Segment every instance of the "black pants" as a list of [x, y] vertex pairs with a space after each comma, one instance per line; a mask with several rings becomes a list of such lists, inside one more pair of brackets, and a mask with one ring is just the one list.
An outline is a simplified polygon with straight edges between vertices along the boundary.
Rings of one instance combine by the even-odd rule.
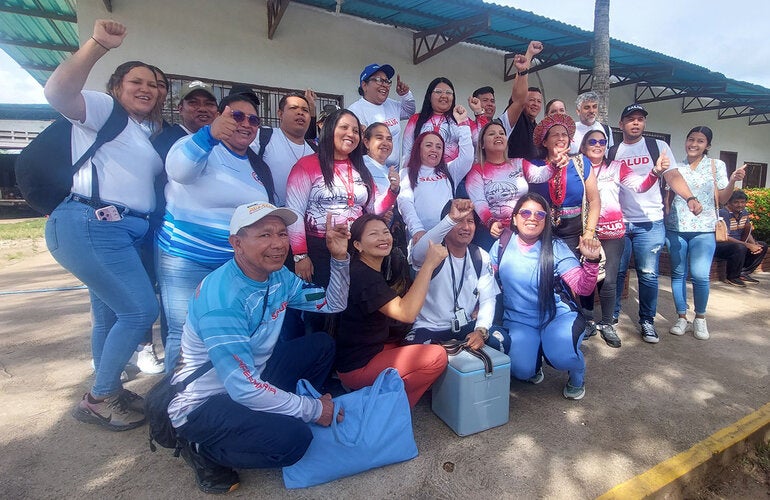
[[746, 246], [740, 243], [728, 242], [717, 242], [714, 257], [726, 261], [726, 277], [729, 279], [735, 279], [739, 278], [741, 274], [750, 274], [759, 266], [767, 252], [767, 244], [763, 242], [757, 242], [757, 244], [762, 246], [762, 251], [757, 254], [752, 254]]

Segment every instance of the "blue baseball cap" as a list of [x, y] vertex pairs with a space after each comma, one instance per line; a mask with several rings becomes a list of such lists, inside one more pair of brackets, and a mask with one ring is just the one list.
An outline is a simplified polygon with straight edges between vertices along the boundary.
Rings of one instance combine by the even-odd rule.
[[367, 66], [363, 70], [360, 75], [360, 84], [369, 79], [372, 75], [378, 71], [383, 71], [388, 79], [392, 79], [395, 74], [395, 69], [391, 66], [387, 64], [381, 65], [375, 63]]

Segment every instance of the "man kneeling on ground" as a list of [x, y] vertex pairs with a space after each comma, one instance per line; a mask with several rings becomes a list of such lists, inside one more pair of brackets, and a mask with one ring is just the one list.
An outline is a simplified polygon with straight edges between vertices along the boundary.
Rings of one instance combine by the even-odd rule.
[[312, 439], [309, 421], [329, 427], [333, 414], [331, 396], [327, 394], [318, 399], [293, 394], [298, 380], [303, 378], [320, 388], [329, 373], [335, 356], [334, 342], [327, 334], [320, 332], [287, 341], [277, 341], [287, 307], [333, 314], [346, 308], [349, 283], [348, 228], [343, 224], [327, 232], [326, 243], [331, 255], [331, 276], [327, 290], [305, 282], [282, 266], [290, 249], [287, 227], [298, 219], [293, 211], [262, 202], [237, 207], [231, 220], [229, 241], [234, 249], [234, 258], [204, 278], [190, 301], [181, 343], [181, 359], [172, 383], [181, 381], [211, 359], [214, 368], [196, 379], [174, 398], [169, 406], [169, 416], [183, 443], [182, 456], [193, 469], [200, 489], [208, 493], [224, 493], [236, 489], [240, 481], [234, 468], [271, 468], [291, 465], [303, 456]]

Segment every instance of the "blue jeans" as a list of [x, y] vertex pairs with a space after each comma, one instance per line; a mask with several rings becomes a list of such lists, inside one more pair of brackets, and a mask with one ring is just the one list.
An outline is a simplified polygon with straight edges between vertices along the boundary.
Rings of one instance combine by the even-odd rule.
[[129, 359], [158, 316], [159, 308], [153, 287], [143, 266], [139, 253], [139, 247], [148, 228], [148, 222], [140, 217], [127, 216], [119, 221], [101, 221], [96, 219], [93, 208], [66, 198], [50, 215], [45, 231], [46, 243], [52, 255], [61, 265], [84, 283], [89, 289], [92, 313], [92, 351], [95, 368], [95, 378], [91, 394], [98, 398], [116, 395], [122, 388], [120, 375]]
[[[177, 429], [178, 435], [187, 441], [199, 444], [199, 452], [207, 458], [221, 465], [234, 468], [271, 468], [287, 466], [297, 462], [304, 454], [313, 437], [308, 424], [292, 416], [252, 410], [234, 401], [226, 393], [211, 397], [199, 407], [191, 412], [186, 423]], [[320, 391], [324, 381], [330, 372], [335, 353], [334, 340], [325, 333], [318, 332], [289, 341], [277, 343], [262, 373], [260, 378], [285, 391], [295, 392], [298, 379], [304, 378]]]
[[687, 309], [687, 295], [686, 286], [688, 270], [693, 282], [694, 307], [696, 315], [705, 315], [709, 296], [710, 286], [709, 278], [711, 265], [716, 245], [714, 232], [682, 232], [666, 231], [666, 243], [669, 250], [671, 265], [671, 286], [677, 314], [685, 314]]
[[183, 257], [175, 256], [165, 252], [156, 246], [156, 260], [158, 283], [161, 296], [161, 301], [167, 321], [168, 333], [164, 347], [165, 355], [165, 369], [167, 373], [173, 370], [179, 358], [181, 347], [182, 328], [186, 319], [189, 301], [202, 279], [222, 264], [209, 264], [197, 262]]
[[634, 223], [626, 222], [625, 248], [621, 260], [617, 279], [615, 317], [619, 315], [621, 307], [621, 296], [632, 251], [634, 258], [639, 290], [639, 322], [653, 322], [656, 314], [658, 293], [658, 276], [660, 251], [665, 243], [665, 229], [664, 224], [662, 220], [653, 222]]

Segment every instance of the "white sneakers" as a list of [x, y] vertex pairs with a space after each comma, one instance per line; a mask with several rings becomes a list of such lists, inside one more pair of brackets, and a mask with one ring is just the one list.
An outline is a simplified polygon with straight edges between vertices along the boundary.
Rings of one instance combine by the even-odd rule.
[[158, 359], [152, 344], [143, 345], [141, 350], [136, 353], [136, 364], [140, 371], [146, 374], [158, 374], [163, 372], [165, 368], [163, 362]]
[[674, 335], [681, 336], [688, 332], [692, 331], [695, 338], [701, 340], [707, 340], [710, 336], [707, 327], [706, 318], [695, 318], [691, 324], [689, 323], [686, 318], [677, 318], [676, 322], [670, 328], [669, 332]]
[[679, 317], [674, 324], [670, 329], [669, 332], [674, 335], [680, 336], [684, 335], [688, 331], [692, 331], [692, 325], [688, 322], [686, 318]]
[[695, 318], [692, 325], [693, 329], [693, 335], [696, 339], [703, 340], [707, 340], [710, 336], [707, 327], [706, 318]]

